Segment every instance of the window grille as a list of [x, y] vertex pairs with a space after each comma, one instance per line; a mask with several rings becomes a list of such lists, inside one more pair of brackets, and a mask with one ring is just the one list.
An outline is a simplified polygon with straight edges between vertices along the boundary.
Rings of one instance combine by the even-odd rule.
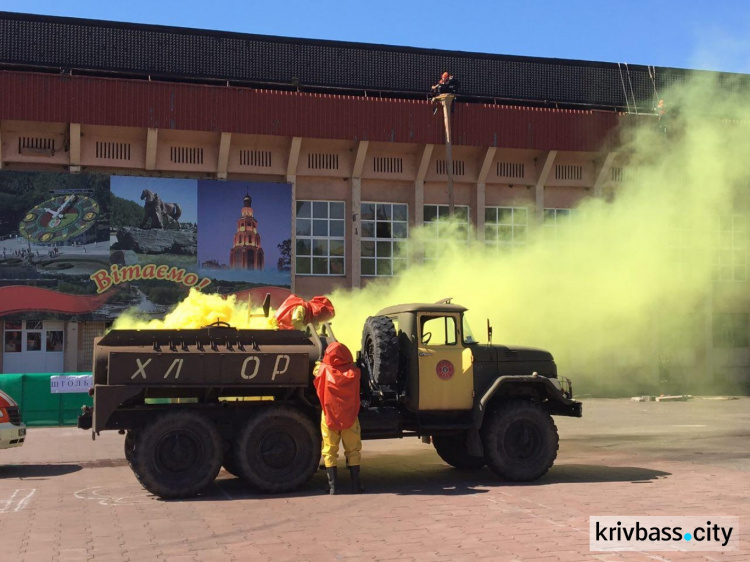
[[497, 177], [508, 178], [521, 179], [525, 177], [525, 163], [503, 162], [497, 162]]
[[131, 144], [122, 142], [97, 141], [95, 144], [95, 156], [97, 159], [116, 160], [129, 161], [131, 158]]
[[308, 153], [308, 169], [339, 170], [339, 159], [338, 154], [332, 153]]
[[377, 173], [381, 173], [398, 174], [403, 173], [403, 159], [399, 157], [375, 157], [373, 161], [373, 171]]
[[272, 164], [272, 151], [253, 150], [245, 149], [240, 151], [240, 165], [242, 166], [271, 168]]
[[583, 176], [583, 165], [570, 165], [560, 164], [555, 166], [555, 180], [570, 180], [575, 181], [582, 180]]
[[204, 151], [202, 147], [184, 147], [172, 146], [170, 149], [170, 158], [171, 162], [181, 164], [202, 165], [203, 163]]
[[[455, 160], [452, 162], [453, 166], [453, 176], [461, 176], [465, 174], [465, 163], [459, 160]], [[447, 160], [436, 160], [436, 173], [439, 175], [447, 175]]]

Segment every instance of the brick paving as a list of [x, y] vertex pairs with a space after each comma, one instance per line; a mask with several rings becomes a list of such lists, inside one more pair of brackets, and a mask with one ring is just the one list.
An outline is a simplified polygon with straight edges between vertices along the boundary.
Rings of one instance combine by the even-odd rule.
[[[72, 428], [30, 428], [25, 446], [0, 452], [0, 530], [6, 555], [22, 562], [122, 561], [199, 562], [259, 560], [288, 561], [368, 560], [385, 561], [498, 560], [502, 561], [653, 560], [749, 560], [747, 520], [750, 515], [750, 398], [730, 402], [702, 401], [674, 404], [636, 404], [621, 400], [586, 400], [583, 420], [556, 418], [562, 436], [559, 458], [549, 474], [537, 483], [516, 485], [496, 481], [488, 470], [461, 472], [444, 465], [431, 447], [413, 439], [364, 442], [363, 480], [369, 492], [361, 496], [325, 496], [325, 474], [320, 470], [309, 484], [295, 493], [273, 496], [258, 495], [223, 470], [207, 495], [192, 500], [161, 501], [140, 488], [122, 456], [123, 437], [108, 431], [92, 442], [89, 433]], [[589, 552], [589, 515], [705, 515], [740, 516], [740, 551], [727, 553]]]

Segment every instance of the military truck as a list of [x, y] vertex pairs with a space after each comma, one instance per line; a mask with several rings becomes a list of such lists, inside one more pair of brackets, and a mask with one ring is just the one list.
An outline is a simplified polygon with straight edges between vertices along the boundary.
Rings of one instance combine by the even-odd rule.
[[[91, 429], [94, 437], [105, 429], [125, 433], [124, 454], [137, 479], [150, 492], [165, 499], [195, 496], [210, 486], [222, 467], [260, 491], [274, 493], [292, 491], [312, 478], [320, 461], [320, 409], [312, 381], [314, 366], [335, 336], [329, 323], [301, 330], [239, 330], [221, 322], [198, 330], [113, 330], [95, 341], [93, 408], [85, 408], [77, 423], [81, 429]], [[532, 481], [544, 475], [556, 460], [559, 436], [551, 415], [582, 416], [581, 404], [573, 399], [570, 380], [558, 377], [552, 354], [538, 349], [478, 343], [469, 328], [465, 308], [445, 300], [438, 303], [404, 304], [383, 309], [365, 322], [358, 362], [362, 371], [360, 421], [363, 439], [417, 437], [434, 446], [440, 458], [457, 469], [480, 469], [486, 465], [499, 477], [513, 481]]]

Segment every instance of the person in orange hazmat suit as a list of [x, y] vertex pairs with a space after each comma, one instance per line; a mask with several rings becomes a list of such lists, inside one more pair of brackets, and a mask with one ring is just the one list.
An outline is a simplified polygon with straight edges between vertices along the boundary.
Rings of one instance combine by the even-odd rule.
[[319, 296], [314, 297], [308, 302], [296, 295], [290, 295], [279, 307], [275, 314], [275, 318], [279, 329], [286, 330], [305, 330], [308, 323], [317, 324], [331, 320], [335, 315], [335, 311], [331, 302], [327, 297]]
[[360, 484], [361, 443], [361, 432], [358, 416], [360, 405], [360, 383], [361, 371], [354, 363], [350, 350], [340, 342], [333, 342], [327, 348], [320, 364], [315, 370], [314, 382], [322, 409], [321, 422], [321, 430], [323, 441], [322, 452], [327, 474], [330, 495], [339, 493], [337, 473], [337, 466], [339, 443], [343, 443], [346, 464], [350, 472], [352, 489], [353, 494], [365, 491]]

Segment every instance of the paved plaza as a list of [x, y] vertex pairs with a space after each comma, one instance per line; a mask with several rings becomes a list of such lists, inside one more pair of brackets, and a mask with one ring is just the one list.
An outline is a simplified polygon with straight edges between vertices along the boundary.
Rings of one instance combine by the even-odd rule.
[[[17, 561], [177, 561], [418, 560], [576, 561], [581, 560], [750, 560], [750, 400], [696, 400], [672, 403], [637, 403], [626, 400], [584, 400], [584, 419], [556, 418], [562, 439], [556, 466], [539, 482], [521, 485], [498, 482], [486, 468], [476, 472], [457, 471], [444, 464], [431, 447], [417, 439], [366, 441], [363, 453], [363, 478], [366, 495], [325, 496], [325, 473], [319, 470], [311, 482], [295, 493], [273, 496], [258, 495], [224, 471], [206, 495], [193, 500], [161, 501], [140, 488], [123, 457], [123, 436], [108, 431], [92, 442], [90, 433], [72, 428], [30, 428], [25, 446], [0, 452], [0, 527], [5, 557]], [[590, 515], [731, 515], [740, 517], [740, 550], [728, 553], [589, 552], [589, 519]]]

